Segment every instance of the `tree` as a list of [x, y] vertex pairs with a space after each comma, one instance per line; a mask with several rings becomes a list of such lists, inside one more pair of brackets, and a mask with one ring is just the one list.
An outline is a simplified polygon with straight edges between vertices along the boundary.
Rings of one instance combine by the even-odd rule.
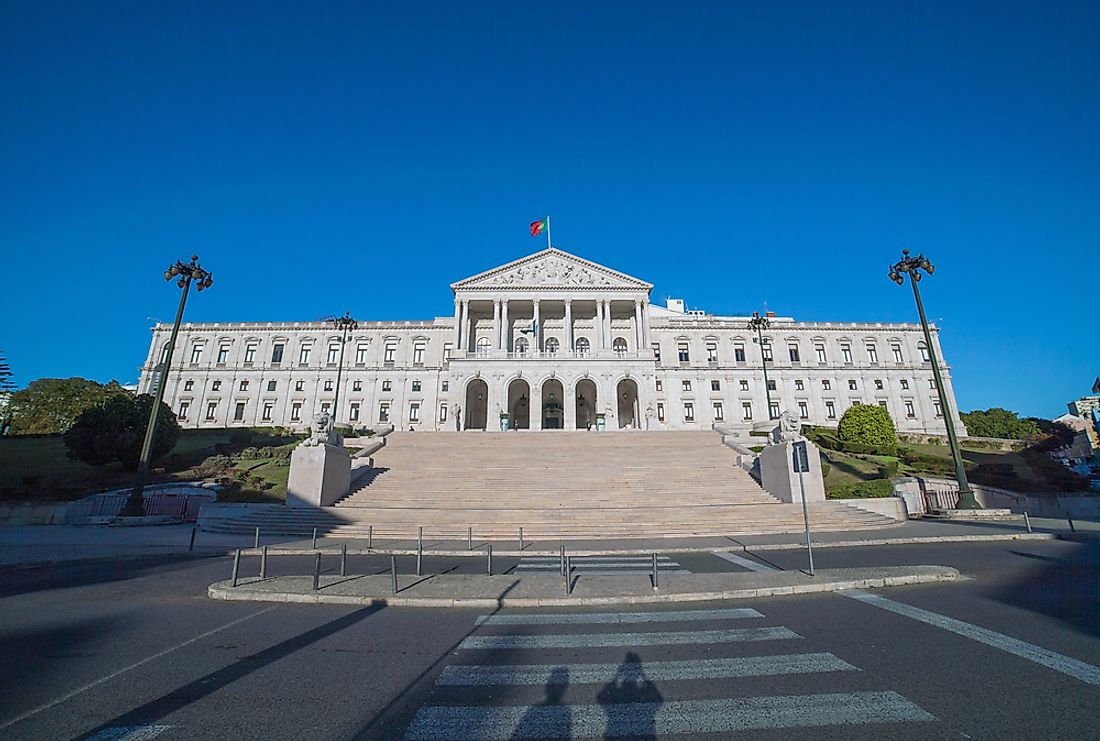
[[[136, 395], [114, 395], [82, 412], [75, 422], [62, 436], [70, 458], [94, 465], [104, 465], [117, 460], [128, 470], [135, 470], [138, 465], [149, 415], [154, 399], [149, 394]], [[171, 409], [161, 401], [160, 417], [153, 444], [151, 459], [155, 460], [171, 451], [180, 435], [181, 429]]]
[[45, 378], [34, 381], [24, 389], [14, 393], [11, 398], [12, 432], [16, 434], [33, 434], [61, 432], [73, 424], [82, 412], [96, 404], [116, 396], [130, 396], [115, 380], [105, 385], [83, 378], [75, 377], [66, 379]]
[[838, 436], [845, 449], [854, 452], [873, 452], [883, 455], [894, 455], [897, 451], [897, 439], [895, 426], [887, 410], [876, 405], [860, 405], [853, 406], [846, 410], [839, 423]]
[[11, 404], [11, 398], [17, 387], [12, 379], [14, 375], [4, 353], [0, 350], [0, 435], [5, 435], [9, 433], [11, 426], [12, 409]]
[[986, 410], [978, 410], [960, 414], [970, 436], [1021, 440], [1037, 436], [1041, 433], [1041, 427], [1035, 418], [1019, 418], [1017, 413], [1001, 408], [993, 408]]

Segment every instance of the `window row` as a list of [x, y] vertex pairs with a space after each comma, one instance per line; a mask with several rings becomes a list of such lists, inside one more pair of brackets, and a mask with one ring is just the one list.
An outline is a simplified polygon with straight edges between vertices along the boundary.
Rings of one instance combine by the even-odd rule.
[[[690, 364], [690, 341], [677, 341], [677, 362], [681, 365]], [[705, 346], [707, 364], [716, 365], [719, 361], [719, 350], [717, 341], [706, 341]], [[735, 342], [733, 346], [733, 358], [736, 363], [746, 363], [746, 346], [744, 342]], [[788, 357], [791, 363], [801, 363], [801, 352], [799, 343], [787, 342]], [[817, 363], [827, 363], [829, 359], [825, 343], [814, 343], [813, 348]], [[842, 342], [839, 346], [843, 363], [853, 364], [853, 344]], [[764, 337], [762, 345], [762, 357], [765, 362], [774, 362], [773, 347], [770, 338]], [[864, 346], [868, 362], [872, 364], [879, 364], [877, 344], [867, 342]], [[905, 362], [901, 343], [890, 343], [890, 352], [895, 363]], [[930, 362], [930, 357], [926, 343], [922, 341], [917, 346], [922, 362]], [[657, 361], [661, 362], [661, 348], [659, 343], [653, 343], [651, 347]]]
[[[692, 381], [684, 378], [681, 382], [681, 390], [687, 392], [692, 391]], [[750, 391], [749, 379], [739, 379], [739, 391]], [[794, 391], [805, 391], [805, 385], [802, 379], [794, 379]], [[721, 391], [721, 380], [710, 380], [710, 391]], [[827, 391], [832, 390], [831, 379], [823, 379], [820, 381], [822, 390]], [[885, 390], [885, 381], [876, 378], [873, 382], [875, 389], [879, 391]], [[770, 391], [777, 391], [777, 384], [776, 380], [768, 379], [766, 388]], [[900, 379], [899, 383], [901, 390], [910, 390], [910, 381], [906, 379]], [[858, 390], [858, 381], [854, 379], [848, 379], [848, 390]], [[663, 390], [663, 384], [662, 380], [656, 380], [656, 390], [659, 392]], [[936, 390], [935, 379], [928, 379], [928, 388]]]
[[[298, 366], [309, 366], [314, 356], [316, 342], [304, 342], [298, 348]], [[325, 355], [325, 365], [333, 367], [341, 363], [341, 347], [339, 342], [327, 344]], [[412, 366], [424, 366], [427, 347], [427, 340], [414, 341], [412, 352]], [[271, 346], [270, 365], [280, 366], [284, 361], [287, 350], [287, 342], [276, 342]], [[247, 367], [256, 364], [259, 347], [259, 342], [245, 342], [242, 364]], [[354, 364], [358, 366], [366, 365], [370, 344], [370, 340], [356, 343], [354, 351]], [[394, 365], [399, 342], [386, 340], [383, 349], [383, 364]], [[189, 361], [190, 365], [201, 365], [206, 349], [206, 343], [193, 343], [190, 350]], [[218, 343], [215, 365], [222, 366], [227, 365], [232, 345], [228, 343]], [[444, 343], [444, 360], [450, 356], [451, 343]], [[160, 360], [162, 364], [167, 360], [168, 346], [164, 345]]]

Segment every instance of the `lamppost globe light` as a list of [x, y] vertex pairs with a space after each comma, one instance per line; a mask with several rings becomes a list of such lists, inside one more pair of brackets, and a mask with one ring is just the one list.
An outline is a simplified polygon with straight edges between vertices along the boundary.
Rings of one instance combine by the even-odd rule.
[[166, 281], [170, 281], [173, 276], [173, 272], [169, 269], [164, 272], [164, 277]]

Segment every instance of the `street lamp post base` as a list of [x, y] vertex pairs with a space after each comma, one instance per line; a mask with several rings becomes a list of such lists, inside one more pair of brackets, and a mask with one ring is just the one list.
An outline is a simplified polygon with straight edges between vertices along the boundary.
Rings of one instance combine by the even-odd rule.
[[136, 517], [145, 516], [144, 501], [144, 497], [141, 495], [134, 496], [132, 493], [127, 499], [120, 513], [121, 517]]
[[984, 508], [978, 503], [972, 490], [968, 489], [959, 491], [959, 500], [956, 509], [963, 510], [980, 510]]

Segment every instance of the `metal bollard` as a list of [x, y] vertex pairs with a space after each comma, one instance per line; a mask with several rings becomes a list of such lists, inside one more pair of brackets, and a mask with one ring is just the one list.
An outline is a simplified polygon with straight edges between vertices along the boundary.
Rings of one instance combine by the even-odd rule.
[[392, 590], [393, 594], [398, 594], [398, 580], [396, 568], [396, 556], [391, 554], [391, 564], [392, 586]]
[[268, 550], [268, 546], [264, 545], [261, 552], [260, 576], [261, 580], [266, 578], [267, 564]]
[[656, 553], [652, 553], [652, 585], [654, 590], [657, 590], [659, 585], [658, 576], [658, 558]]
[[315, 568], [313, 578], [313, 591], [319, 591], [319, 582], [321, 563], [321, 553], [315, 553]]
[[260, 527], [256, 527], [255, 530], [254, 544], [254, 548], [259, 548], [260, 536]]
[[519, 529], [519, 536], [518, 540], [519, 544], [519, 550], [522, 551], [524, 550], [524, 542], [523, 529], [521, 526]]
[[1028, 512], [1024, 511], [1024, 519], [1028, 534], [1033, 532]]
[[341, 549], [340, 576], [346, 576], [347, 554], [347, 545], [342, 543]]
[[416, 575], [421, 577], [422, 573], [422, 565], [423, 545], [422, 541], [418, 541], [417, 549], [416, 564]]
[[492, 562], [492, 544], [488, 544], [487, 549], [487, 573], [490, 577], [493, 575]]
[[560, 575], [564, 577], [566, 572], [565, 567], [566, 560], [565, 551], [565, 547], [563, 544], [560, 548]]
[[1076, 532], [1076, 529], [1074, 523], [1072, 519], [1068, 514], [1067, 516], [1067, 521], [1071, 532]]
[[232, 567], [231, 586], [235, 588], [238, 584], [238, 573], [241, 554], [241, 550], [237, 549], [235, 553], [234, 561]]
[[567, 595], [571, 594], [571, 587], [572, 585], [570, 557], [566, 555], [565, 560], [564, 576], [565, 578], [565, 594]]
[[312, 549], [316, 549], [317, 537], [317, 532], [318, 528], [314, 526], [312, 537]]
[[472, 527], [468, 527], [468, 550], [472, 550]]
[[193, 551], [195, 543], [196, 538], [197, 528], [193, 528], [190, 538], [189, 551]]
[[418, 527], [418, 533], [417, 537], [418, 549], [422, 549], [423, 543], [423, 526]]
[[373, 535], [373, 525], [368, 525], [368, 549], [372, 549]]

